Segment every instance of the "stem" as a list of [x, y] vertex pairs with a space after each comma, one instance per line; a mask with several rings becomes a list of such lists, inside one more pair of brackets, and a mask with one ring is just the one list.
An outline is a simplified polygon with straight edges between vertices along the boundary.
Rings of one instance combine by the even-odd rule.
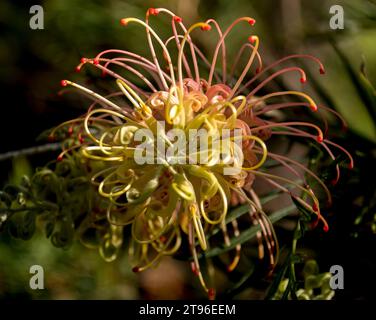
[[7, 153], [0, 154], [0, 161], [2, 161], [6, 160], [20, 156], [27, 156], [46, 152], [59, 150], [61, 148], [61, 144], [59, 143], [51, 143], [47, 144], [18, 150], [6, 152]]

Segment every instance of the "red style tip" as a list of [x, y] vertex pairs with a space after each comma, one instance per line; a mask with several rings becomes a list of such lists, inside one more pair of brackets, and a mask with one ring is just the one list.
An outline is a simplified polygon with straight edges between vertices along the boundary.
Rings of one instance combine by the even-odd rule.
[[76, 72], [80, 72], [81, 68], [81, 66], [77, 66], [75, 69]]
[[317, 141], [320, 143], [322, 143], [324, 140], [323, 136], [319, 135], [318, 137], [317, 135]]
[[317, 105], [310, 105], [310, 109], [315, 112], [319, 109], [318, 108]]
[[94, 59], [93, 62], [94, 65], [98, 65], [99, 63], [99, 59]]
[[148, 9], [149, 14], [155, 16], [159, 14], [159, 10], [158, 10], [154, 8], [149, 8], [149, 11]]
[[324, 68], [320, 68], [319, 72], [321, 73], [319, 74], [323, 74], [321, 75], [325, 74], [325, 69]]
[[85, 63], [89, 60], [87, 58], [83, 57], [82, 57], [80, 61], [83, 65]]
[[120, 20], [120, 24], [124, 26], [126, 26], [128, 24], [128, 20], [125, 18], [124, 18]]
[[338, 183], [338, 179], [332, 179], [334, 180], [330, 180], [332, 181], [330, 182], [332, 186], [334, 186]]
[[354, 167], [354, 165], [353, 162], [349, 163], [348, 168], [348, 169], [352, 170]]
[[136, 266], [137, 267], [133, 267], [132, 270], [135, 274], [136, 273], [140, 272], [140, 268]]
[[49, 142], [54, 142], [55, 141], [55, 137], [53, 135], [49, 135], [47, 139], [48, 139]]
[[194, 275], [197, 276], [199, 275], [199, 272], [194, 263], [192, 261], [191, 265], [191, 269]]
[[209, 288], [208, 292], [208, 296], [209, 300], [214, 300], [215, 298], [216, 292], [214, 288]]
[[312, 207], [313, 211], [317, 212], [318, 211], [318, 207], [316, 203], [313, 203]]
[[300, 77], [300, 81], [302, 84], [306, 83], [307, 79], [302, 77], [301, 79]]
[[200, 30], [207, 31], [211, 30], [211, 26], [208, 24], [204, 25], [200, 28], [202, 29]]
[[330, 231], [329, 230], [329, 226], [328, 225], [324, 225], [323, 227], [323, 231], [326, 232]]
[[59, 162], [63, 160], [63, 156], [61, 155], [60, 154], [57, 158], [58, 163]]
[[256, 36], [249, 36], [248, 39], [249, 42], [253, 44], [256, 40]]
[[69, 127], [68, 130], [68, 134], [71, 135], [72, 135], [73, 131], [73, 127]]
[[60, 84], [62, 84], [60, 85], [64, 87], [68, 85], [67, 80], [61, 80]]
[[254, 26], [256, 22], [256, 20], [252, 18], [248, 20], [248, 23], [252, 26]]
[[178, 23], [182, 22], [182, 18], [178, 16], [174, 16], [173, 19], [174, 21]]

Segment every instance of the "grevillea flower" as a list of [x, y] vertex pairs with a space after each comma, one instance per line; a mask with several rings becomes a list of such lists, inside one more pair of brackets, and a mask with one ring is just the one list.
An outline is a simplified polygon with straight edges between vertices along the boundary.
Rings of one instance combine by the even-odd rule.
[[[200, 267], [198, 251], [206, 252], [210, 244], [206, 235], [217, 226], [223, 234], [225, 245], [229, 245], [231, 238], [239, 236], [239, 224], [235, 218], [227, 225], [225, 221], [230, 204], [248, 203], [251, 223], [260, 227], [257, 233], [259, 259], [267, 259], [272, 267], [277, 263], [278, 245], [271, 221], [265, 213], [254, 185], [256, 180], [263, 180], [273, 189], [286, 193], [316, 218], [316, 223], [328, 231], [328, 225], [321, 212], [319, 200], [307, 181], [307, 175], [318, 183], [330, 198], [329, 190], [316, 174], [301, 163], [282, 153], [273, 152], [269, 146], [280, 136], [303, 138], [318, 144], [335, 160], [333, 149], [338, 149], [348, 155], [351, 168], [354, 163], [349, 153], [340, 146], [328, 140], [320, 127], [312, 123], [300, 121], [279, 122], [274, 120], [273, 113], [290, 108], [306, 108], [312, 112], [318, 111], [318, 107], [311, 97], [300, 91], [283, 91], [260, 95], [261, 90], [275, 78], [287, 73], [296, 73], [301, 83], [306, 82], [306, 74], [301, 68], [288, 66], [274, 72], [269, 72], [291, 60], [305, 58], [316, 64], [321, 75], [325, 73], [322, 63], [315, 57], [308, 55], [290, 55], [264, 68], [259, 51], [259, 38], [253, 34], [254, 19], [250, 17], [238, 18], [225, 31], [212, 19], [186, 27], [182, 19], [167, 9], [160, 8], [147, 10], [145, 21], [134, 18], [121, 19], [122, 26], [140, 25], [146, 32], [151, 57], [145, 57], [129, 51], [114, 49], [103, 51], [93, 58], [83, 58], [77, 68], [77, 72], [85, 65], [89, 65], [114, 78], [120, 90], [103, 96], [79, 84], [64, 79], [60, 84], [78, 89], [94, 101], [85, 115], [64, 123], [51, 132], [52, 139], [60, 132], [69, 132], [59, 159], [78, 151], [84, 160], [96, 170], [91, 179], [101, 197], [107, 200], [107, 217], [110, 227], [102, 240], [100, 251], [107, 260], [113, 260], [122, 244], [124, 226], [131, 225], [130, 255], [136, 272], [156, 266], [162, 257], [178, 252], [183, 241], [188, 242], [192, 258], [191, 266], [210, 298], [215, 295]], [[160, 153], [159, 147], [173, 148], [177, 138], [169, 135], [168, 130], [178, 128], [187, 135], [190, 129], [205, 129], [209, 141], [204, 147], [200, 145], [194, 155], [188, 151], [172, 157], [173, 161], [168, 161]], [[237, 26], [243, 24], [248, 28], [250, 35], [231, 62], [227, 58], [226, 40]], [[212, 54], [206, 55], [194, 42], [191, 35], [198, 32], [212, 32], [212, 37], [218, 39]], [[171, 19], [172, 33], [168, 39], [162, 39], [149, 23], [155, 16]], [[304, 183], [268, 171], [262, 164], [270, 160], [279, 164]], [[153, 163], [138, 163], [135, 156], [140, 144], [151, 145]], [[240, 261], [241, 244], [234, 248], [233, 260], [229, 262], [228, 271], [234, 270]], [[136, 138], [137, 132], [146, 128], [151, 134], [145, 142]], [[229, 152], [223, 156], [221, 149], [214, 143], [218, 140], [227, 143]], [[207, 163], [191, 162], [192, 157], [199, 158], [207, 151]], [[236, 173], [224, 174], [226, 168], [237, 169]], [[248, 60], [238, 74], [242, 57]], [[236, 155], [240, 150], [244, 161], [237, 161]], [[339, 179], [340, 169], [338, 164], [335, 182]], [[334, 114], [338, 114], [325, 107], [320, 107]], [[165, 126], [160, 126], [159, 121], [164, 121]], [[229, 134], [223, 135], [225, 128]], [[191, 142], [200, 138], [194, 137]]]

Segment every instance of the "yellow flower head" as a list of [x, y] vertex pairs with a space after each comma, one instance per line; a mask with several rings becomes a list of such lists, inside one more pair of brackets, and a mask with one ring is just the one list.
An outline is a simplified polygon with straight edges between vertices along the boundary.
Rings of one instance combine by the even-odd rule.
[[[160, 8], [147, 10], [145, 21], [134, 18], [121, 19], [121, 24], [128, 27], [135, 23], [145, 29], [150, 50], [150, 58], [128, 51], [115, 49], [103, 51], [93, 58], [83, 58], [77, 68], [78, 72], [85, 65], [90, 65], [115, 79], [119, 90], [107, 96], [103, 96], [79, 84], [64, 79], [61, 84], [79, 89], [94, 101], [84, 116], [65, 123], [55, 129], [50, 136], [67, 126], [70, 142], [58, 159], [78, 149], [87, 163], [97, 169], [90, 179], [107, 203], [107, 219], [111, 226], [103, 238], [99, 252], [108, 260], [113, 260], [122, 244], [124, 226], [131, 225], [130, 255], [135, 266], [133, 271], [142, 271], [157, 264], [163, 256], [176, 254], [184, 241], [188, 241], [192, 257], [192, 269], [209, 295], [213, 297], [215, 291], [209, 287], [200, 269], [198, 250], [204, 252], [211, 246], [207, 236], [216, 227], [223, 233], [225, 246], [231, 246], [231, 238], [239, 237], [240, 231], [237, 219], [226, 221], [229, 206], [245, 202], [249, 207], [249, 215], [253, 224], [261, 226], [257, 234], [259, 257], [267, 259], [272, 267], [277, 263], [278, 245], [271, 222], [264, 211], [254, 186], [255, 180], [262, 180], [274, 189], [290, 194], [296, 202], [317, 217], [327, 231], [328, 226], [320, 211], [319, 202], [313, 190], [306, 182], [305, 175], [309, 175], [320, 184], [330, 198], [330, 194], [324, 183], [304, 165], [282, 154], [272, 152], [268, 146], [270, 140], [281, 135], [299, 137], [319, 143], [333, 159], [332, 147], [346, 150], [326, 139], [323, 131], [315, 124], [301, 121], [279, 122], [273, 120], [272, 114], [288, 108], [306, 107], [314, 112], [318, 110], [317, 104], [305, 93], [293, 90], [261, 94], [266, 85], [275, 78], [286, 73], [297, 73], [300, 82], [306, 83], [306, 73], [300, 67], [286, 67], [274, 72], [270, 72], [288, 60], [306, 58], [317, 64], [321, 74], [325, 68], [317, 58], [307, 55], [291, 55], [264, 68], [259, 51], [259, 38], [253, 34], [247, 38], [234, 59], [228, 60], [226, 41], [233, 29], [242, 23], [252, 30], [256, 20], [250, 17], [238, 18], [225, 31], [212, 19], [186, 27], [182, 19], [167, 9]], [[209, 32], [218, 39], [211, 55], [207, 55], [193, 42], [192, 33]], [[156, 16], [171, 19], [172, 35], [163, 40], [149, 24]], [[263, 170], [263, 166], [266, 160], [274, 161], [305, 183]], [[228, 271], [234, 270], [240, 260], [241, 244], [233, 247], [233, 257], [228, 266]], [[240, 73], [236, 75], [244, 55], [248, 58]], [[294, 195], [286, 183], [300, 192], [301, 196]], [[295, 97], [301, 100], [286, 102], [285, 97]], [[128, 78], [138, 78], [141, 85], [137, 85]], [[173, 56], [172, 46], [177, 55]]]

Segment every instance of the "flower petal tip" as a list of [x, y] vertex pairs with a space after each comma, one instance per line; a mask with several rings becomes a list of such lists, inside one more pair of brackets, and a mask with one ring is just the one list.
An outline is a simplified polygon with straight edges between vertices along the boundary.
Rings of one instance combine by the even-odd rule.
[[256, 22], [257, 21], [253, 18], [250, 18], [248, 21], [248, 23], [252, 26], [254, 26]]
[[337, 185], [338, 181], [338, 179], [332, 179], [334, 180], [330, 180], [332, 181], [330, 182], [332, 186], [333, 186]]
[[215, 298], [216, 292], [214, 288], [209, 288], [208, 292], [208, 296], [209, 300], [214, 300]]
[[310, 108], [313, 112], [316, 112], [318, 109], [317, 105], [312, 104], [311, 103]]
[[253, 35], [248, 37], [248, 41], [253, 44], [254, 44], [257, 38], [257, 37]]
[[135, 274], [136, 273], [140, 272], [140, 267], [136, 266], [137, 267], [133, 267], [132, 270]]
[[128, 23], [128, 19], [124, 18], [123, 17], [120, 21], [120, 23], [122, 26], [126, 26]]
[[211, 30], [211, 26], [208, 24], [204, 24], [201, 28], [201, 30], [206, 31], [210, 31]]
[[174, 21], [178, 23], [182, 22], [182, 18], [178, 16], [174, 16], [173, 19]]
[[149, 8], [148, 11], [149, 14], [155, 16], [159, 14], [159, 10], [154, 8]]

